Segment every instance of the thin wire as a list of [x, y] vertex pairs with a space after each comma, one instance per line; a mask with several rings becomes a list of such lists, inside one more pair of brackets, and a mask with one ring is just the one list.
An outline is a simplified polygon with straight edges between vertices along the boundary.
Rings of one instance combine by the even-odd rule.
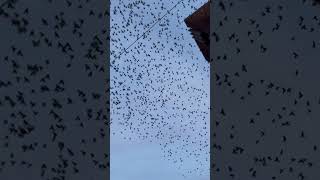
[[179, 2], [174, 5], [176, 6], [173, 6], [170, 10], [169, 9], [165, 15], [164, 15], [156, 22], [146, 31], [132, 43], [121, 53], [120, 53], [118, 57], [115, 58], [120, 58], [120, 56], [124, 53], [135, 43], [149, 31], [159, 22], [169, 13], [170, 13], [170, 11], [176, 7], [180, 2], [182, 2], [182, 0], [181, 0], [179, 1], [177, 1]]

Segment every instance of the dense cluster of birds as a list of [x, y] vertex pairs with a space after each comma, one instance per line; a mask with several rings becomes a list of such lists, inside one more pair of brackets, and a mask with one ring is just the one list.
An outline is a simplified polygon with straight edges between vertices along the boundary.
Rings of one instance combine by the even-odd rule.
[[[201, 7], [207, 1], [180, 1], [182, 2], [168, 0], [134, 1], [121, 0], [111, 3], [111, 78], [111, 140], [122, 138], [131, 142], [143, 141], [146, 145], [151, 141], [159, 144], [168, 163], [172, 163], [177, 167], [176, 171], [187, 177], [209, 178], [209, 107], [209, 63], [205, 60], [185, 23], [184, 19]], [[176, 4], [179, 4], [173, 9], [139, 40], [134, 41]], [[121, 53], [134, 42], [136, 42], [126, 52]]]
[[320, 103], [319, 86], [317, 82], [318, 74], [320, 51], [319, 29], [320, 25], [320, 4], [316, 1], [302, 0], [280, 1], [276, 0], [250, 1], [230, 1], [212, 1], [211, 44], [211, 83], [212, 87], [211, 96], [212, 109], [211, 114], [211, 174], [214, 179], [260, 179], [283, 180], [292, 179], [303, 180], [320, 178], [319, 167], [320, 163], [319, 140], [319, 111]]
[[109, 20], [110, 16], [108, 3], [104, 1], [84, 0], [68, 1], [70, 0], [55, 1], [51, 0], [43, 1], [36, 0], [32, 1], [8, 0], [1, 5], [0, 10], [1, 37], [0, 50], [0, 139], [0, 179], [4, 180], [13, 179], [49, 179], [53, 180], [82, 179], [106, 179], [109, 166], [108, 136], [109, 132], [109, 101], [107, 97], [109, 79], [108, 75], [109, 51]]

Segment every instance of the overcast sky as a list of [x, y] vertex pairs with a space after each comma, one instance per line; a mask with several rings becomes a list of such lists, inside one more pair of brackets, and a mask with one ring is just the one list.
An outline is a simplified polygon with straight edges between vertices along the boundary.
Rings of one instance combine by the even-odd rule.
[[[176, 8], [156, 25], [146, 37], [139, 40], [124, 54], [118, 59], [111, 57], [112, 64], [111, 73], [111, 97], [112, 101], [111, 110], [111, 180], [161, 180], [165, 179], [176, 180], [188, 179], [209, 180], [209, 174], [209, 66], [205, 60], [182, 20], [207, 1], [203, 0], [195, 1], [187, 0], [182, 3], [178, 4]], [[136, 1], [137, 6], [131, 1], [126, 0], [118, 1], [111, 0], [111, 34], [113, 41], [111, 41], [111, 53], [120, 54], [120, 48], [128, 47], [145, 28], [143, 26], [154, 22], [153, 14], [159, 18], [163, 15], [178, 2], [171, 0], [150, 0], [144, 6]], [[150, 128], [149, 122], [163, 121], [163, 126], [155, 128]], [[163, 145], [178, 136], [180, 140], [176, 140], [165, 148]], [[131, 127], [141, 128], [139, 132], [128, 128], [131, 122]], [[163, 132], [162, 138], [156, 138], [157, 132]], [[177, 158], [184, 163], [176, 163]], [[145, 50], [149, 53], [136, 53]], [[158, 48], [152, 48], [154, 42]], [[141, 136], [147, 132], [149, 136]], [[124, 27], [125, 22], [131, 23]], [[147, 8], [142, 12], [141, 7]], [[163, 71], [168, 73], [159, 74]], [[130, 10], [134, 11], [129, 15]], [[130, 2], [133, 7], [129, 6]]]

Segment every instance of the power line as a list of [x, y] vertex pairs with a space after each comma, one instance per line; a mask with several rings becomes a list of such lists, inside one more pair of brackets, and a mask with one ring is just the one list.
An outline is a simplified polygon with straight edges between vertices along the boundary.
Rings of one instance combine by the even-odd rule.
[[167, 11], [168, 12], [164, 15], [157, 21], [146, 31], [132, 43], [122, 52], [120, 53], [118, 57], [115, 58], [120, 58], [120, 56], [124, 53], [135, 43], [149, 31], [159, 22], [169, 13], [170, 13], [170, 11], [176, 7], [180, 2], [182, 2], [182, 0], [181, 0], [179, 1], [177, 1], [179, 2], [175, 4], [171, 9]]

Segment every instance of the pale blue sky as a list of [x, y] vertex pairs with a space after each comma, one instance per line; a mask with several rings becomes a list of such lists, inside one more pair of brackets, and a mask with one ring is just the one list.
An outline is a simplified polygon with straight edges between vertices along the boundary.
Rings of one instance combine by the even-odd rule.
[[[183, 19], [194, 11], [194, 7], [198, 8], [206, 2], [205, 0], [195, 1], [186, 0], [181, 3], [157, 25], [153, 28], [146, 38], [142, 38], [131, 47], [128, 53], [123, 54], [120, 59], [111, 58], [112, 63], [111, 74], [111, 97], [112, 101], [111, 110], [111, 180], [160, 180], [164, 179], [173, 180], [192, 179], [209, 180], [209, 71], [209, 65], [205, 60], [188, 31]], [[111, 1], [111, 9], [116, 15], [111, 16], [111, 52], [118, 55], [120, 53], [119, 48], [124, 48], [134, 41], [138, 34], [142, 34], [145, 25], [155, 22], [152, 13], [159, 18], [178, 1], [170, 0], [149, 0], [145, 5], [139, 4], [137, 0], [135, 8], [133, 1], [124, 0], [120, 1]], [[159, 131], [163, 133], [162, 138], [156, 138]], [[175, 163], [175, 160], [182, 160], [184, 163]], [[163, 148], [164, 143], [169, 143], [167, 147]], [[173, 154], [168, 159], [170, 152]], [[170, 143], [171, 139], [176, 142]], [[131, 17], [129, 14], [132, 8]], [[122, 26], [129, 22], [127, 26]]]

